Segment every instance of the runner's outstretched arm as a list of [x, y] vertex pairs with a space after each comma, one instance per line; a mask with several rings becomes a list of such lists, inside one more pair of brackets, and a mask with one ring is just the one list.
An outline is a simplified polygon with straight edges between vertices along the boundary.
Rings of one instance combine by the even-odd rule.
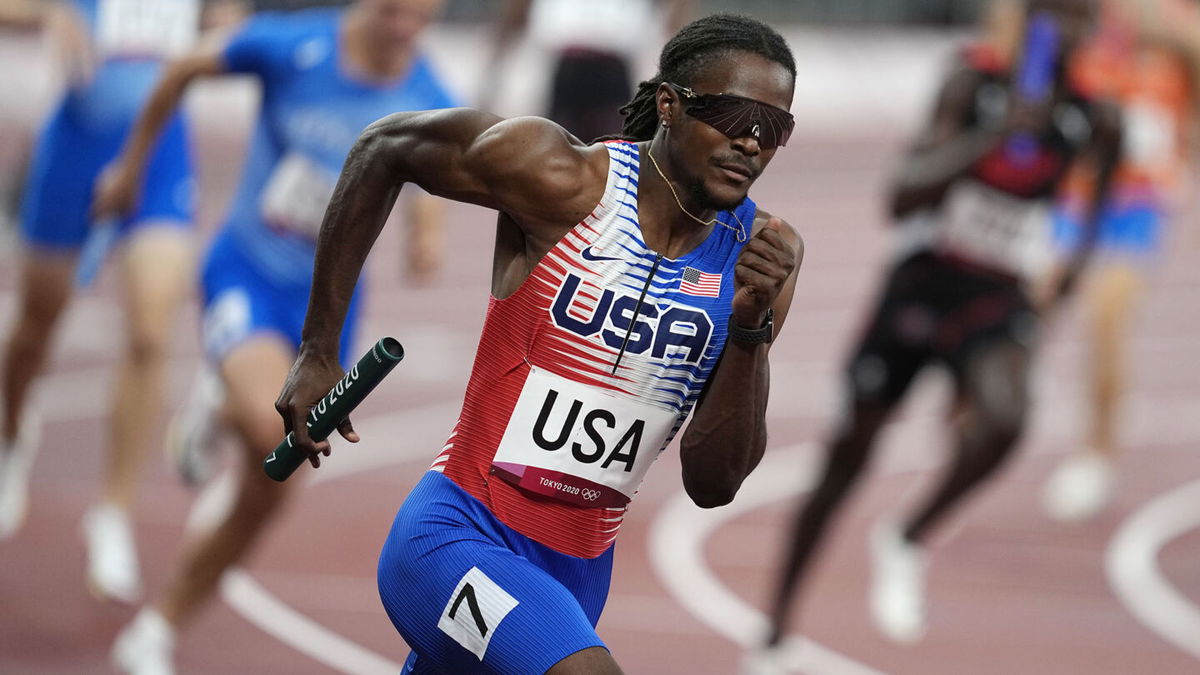
[[[765, 415], [769, 386], [768, 344], [751, 344], [729, 339], [681, 441], [680, 450], [685, 490], [697, 505], [707, 508], [725, 505], [733, 499], [741, 484], [762, 458], [766, 443]], [[784, 322], [794, 293], [797, 272], [803, 258], [803, 242], [791, 226], [764, 213], [767, 220], [743, 250], [737, 263], [732, 321], [745, 329], [763, 326], [769, 308], [773, 310], [776, 337]]]
[[104, 171], [98, 180], [91, 212], [95, 218], [129, 213], [135, 208], [138, 197], [137, 190], [143, 183], [144, 173], [161, 132], [177, 109], [189, 85], [197, 78], [222, 74], [229, 71], [221, 54], [225, 46], [225, 39], [206, 41], [191, 53], [169, 63], [155, 86], [129, 134], [120, 154]]
[[[289, 431], [295, 431], [295, 443], [316, 466], [319, 454], [329, 454], [329, 442], [312, 443], [303, 422], [310, 409], [343, 374], [338, 361], [339, 336], [347, 308], [365, 260], [405, 183], [411, 182], [434, 195], [500, 210], [510, 215], [530, 237], [564, 223], [581, 221], [594, 205], [579, 187], [588, 169], [587, 158], [561, 127], [541, 118], [502, 119], [488, 112], [460, 109], [396, 113], [374, 123], [364, 131], [349, 154], [322, 223], [318, 238], [311, 295], [298, 356], [276, 405]], [[344, 436], [352, 430], [348, 422], [338, 429]]]

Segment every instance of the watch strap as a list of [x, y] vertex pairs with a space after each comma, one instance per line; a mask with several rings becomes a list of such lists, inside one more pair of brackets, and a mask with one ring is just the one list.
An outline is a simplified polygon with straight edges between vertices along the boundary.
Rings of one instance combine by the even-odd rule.
[[745, 328], [736, 323], [731, 315], [728, 322], [728, 333], [729, 339], [745, 344], [766, 344], [773, 341], [773, 308], [769, 308], [765, 317], [763, 325], [757, 328]]

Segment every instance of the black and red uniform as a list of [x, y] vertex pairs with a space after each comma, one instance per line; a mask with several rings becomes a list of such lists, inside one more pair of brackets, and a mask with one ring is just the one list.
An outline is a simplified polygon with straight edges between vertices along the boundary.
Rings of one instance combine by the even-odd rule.
[[[1029, 345], [1035, 337], [1036, 317], [1023, 283], [1047, 271], [1054, 259], [1050, 221], [1046, 211], [1073, 161], [1092, 140], [1097, 101], [1069, 83], [1066, 95], [1053, 111], [1053, 125], [1037, 140], [1031, 152], [1017, 158], [1004, 143], [985, 155], [947, 189], [942, 201], [901, 221], [898, 261], [887, 276], [879, 300], [847, 370], [851, 385], [858, 399], [894, 402], [903, 396], [918, 372], [929, 362], [942, 362], [960, 379], [972, 353], [994, 340], [1010, 340]], [[974, 47], [961, 56], [965, 67], [978, 74], [978, 85], [962, 122], [964, 130], [1003, 126], [1012, 91], [1010, 69], [988, 49]]]

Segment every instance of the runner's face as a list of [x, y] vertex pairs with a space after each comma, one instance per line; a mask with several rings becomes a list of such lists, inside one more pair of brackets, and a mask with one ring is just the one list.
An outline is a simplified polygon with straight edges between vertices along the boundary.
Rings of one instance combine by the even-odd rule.
[[411, 49], [417, 37], [437, 15], [442, 5], [442, 0], [359, 0], [366, 16], [367, 38], [372, 46], [378, 49], [388, 49], [405, 50]]
[[[763, 148], [748, 128], [745, 136], [733, 138], [687, 112], [689, 100], [666, 85], [659, 93], [659, 115], [668, 121], [668, 146], [678, 178], [683, 182], [691, 197], [705, 207], [721, 210], [733, 208], [745, 198], [751, 186], [773, 157], [777, 148]], [[698, 94], [731, 94], [786, 110], [790, 108], [795, 80], [784, 66], [753, 53], [734, 51], [715, 59], [707, 69], [689, 82], [676, 82]], [[670, 96], [664, 95], [664, 89], [670, 89]]]

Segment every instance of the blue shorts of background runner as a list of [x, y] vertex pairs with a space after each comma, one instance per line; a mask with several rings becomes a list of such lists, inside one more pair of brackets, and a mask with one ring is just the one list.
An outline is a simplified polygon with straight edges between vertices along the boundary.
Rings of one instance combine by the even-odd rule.
[[413, 651], [405, 665], [405, 673], [494, 673], [540, 675], [564, 658], [586, 648], [604, 646], [594, 630], [608, 595], [614, 548], [595, 559], [578, 558], [554, 551], [506, 527], [482, 504], [441, 473], [430, 470], [414, 488], [397, 515], [379, 560], [378, 583], [381, 598], [392, 622]]
[[[202, 266], [201, 279], [204, 306], [202, 332], [205, 351], [213, 363], [220, 363], [236, 347], [252, 337], [268, 334], [276, 335], [298, 351], [310, 293], [310, 284], [283, 284], [269, 281], [256, 267], [253, 258], [244, 252], [233, 234], [227, 227], [215, 237]], [[350, 303], [341, 337], [340, 357], [344, 367], [349, 367], [360, 355], [352, 353], [362, 292], [357, 288]]]
[[[127, 128], [88, 131], [73, 121], [65, 104], [57, 112], [40, 134], [31, 165], [22, 204], [21, 227], [23, 238], [31, 247], [57, 252], [73, 251], [82, 246], [90, 228], [89, 212], [96, 178], [100, 171], [119, 153]], [[151, 157], [141, 191], [141, 202], [137, 210], [122, 222], [122, 236], [134, 228], [148, 223], [187, 226], [192, 222], [195, 209], [195, 186], [186, 129], [181, 117], [177, 115], [168, 123]]]
[[[1119, 206], [1107, 206], [1100, 215], [1096, 253], [1140, 258], [1153, 255], [1159, 250], [1161, 243], [1161, 232], [1164, 214], [1161, 208], [1143, 204], [1131, 204]], [[1077, 248], [1081, 240], [1082, 230], [1078, 216], [1072, 209], [1057, 208], [1054, 214], [1054, 228], [1055, 240], [1060, 250], [1070, 252]]]

